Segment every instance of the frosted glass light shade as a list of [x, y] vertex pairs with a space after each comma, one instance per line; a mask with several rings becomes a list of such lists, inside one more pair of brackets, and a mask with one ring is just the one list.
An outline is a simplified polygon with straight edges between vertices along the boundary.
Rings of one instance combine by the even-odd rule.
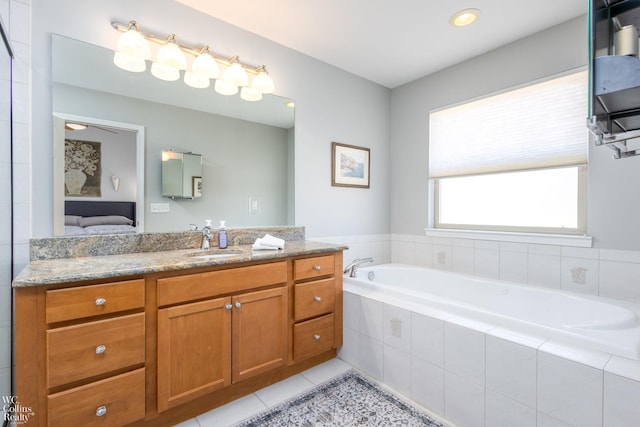
[[204, 52], [195, 58], [192, 64], [192, 71], [197, 74], [204, 76], [210, 79], [216, 79], [219, 75], [219, 68], [217, 63], [213, 56], [208, 53]]
[[190, 71], [186, 71], [184, 77], [184, 82], [189, 86], [196, 88], [206, 88], [210, 86], [210, 79], [207, 77], [197, 73]]
[[115, 65], [124, 70], [132, 72], [144, 72], [146, 69], [146, 64], [145, 60], [122, 52], [115, 52], [113, 61]]
[[180, 71], [177, 69], [158, 62], [153, 62], [151, 69], [151, 74], [157, 78], [166, 81], [177, 81], [180, 77]]
[[178, 46], [178, 45], [172, 42], [168, 42], [159, 49], [157, 55], [156, 62], [178, 70], [182, 70], [186, 69], [187, 65], [187, 61], [186, 57], [184, 53]]
[[243, 100], [248, 101], [260, 101], [262, 98], [262, 93], [261, 91], [251, 87], [246, 86], [242, 88], [240, 95]]
[[248, 76], [246, 72], [242, 66], [237, 62], [233, 62], [226, 70], [224, 76], [224, 80], [231, 82], [237, 86], [248, 86]]
[[260, 71], [254, 78], [252, 84], [252, 88], [257, 90], [264, 94], [269, 94], [274, 92], [274, 83], [271, 77], [264, 71]]
[[139, 31], [132, 28], [128, 30], [120, 35], [117, 42], [116, 51], [137, 58], [144, 60], [150, 60], [152, 57], [151, 50], [149, 44]]
[[235, 95], [238, 91], [238, 86], [229, 81], [221, 79], [217, 79], [214, 88], [217, 93], [224, 95]]

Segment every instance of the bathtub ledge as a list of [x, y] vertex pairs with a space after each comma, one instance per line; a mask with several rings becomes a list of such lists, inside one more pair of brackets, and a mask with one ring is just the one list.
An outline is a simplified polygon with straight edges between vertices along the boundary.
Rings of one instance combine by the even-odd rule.
[[579, 348], [562, 343], [557, 342], [552, 339], [548, 339], [543, 345], [539, 347], [538, 351], [553, 355], [603, 371], [612, 356], [611, 354], [589, 349]]
[[613, 355], [605, 367], [603, 371], [613, 374], [630, 379], [635, 381], [640, 382], [640, 361], [628, 359], [620, 356]]

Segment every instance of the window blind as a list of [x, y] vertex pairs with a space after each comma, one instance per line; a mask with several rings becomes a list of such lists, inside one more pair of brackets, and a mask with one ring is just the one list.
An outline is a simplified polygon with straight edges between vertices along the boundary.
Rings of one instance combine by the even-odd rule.
[[575, 73], [430, 113], [429, 122], [429, 176], [435, 178], [559, 166], [587, 164], [588, 132], [585, 122], [588, 109], [588, 81], [587, 70]]

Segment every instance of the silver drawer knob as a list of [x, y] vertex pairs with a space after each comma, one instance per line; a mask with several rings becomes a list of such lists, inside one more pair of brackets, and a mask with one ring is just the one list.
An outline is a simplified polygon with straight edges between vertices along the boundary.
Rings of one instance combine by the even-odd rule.
[[96, 416], [100, 417], [105, 415], [107, 413], [107, 409], [106, 406], [101, 406], [96, 409]]
[[233, 306], [231, 306], [233, 305], [228, 303], [226, 304], [225, 305], [225, 309], [230, 310], [231, 310]]
[[313, 268], [313, 270], [318, 271], [322, 270], [321, 269], [321, 266], [319, 265], [314, 265]]
[[316, 341], [319, 340], [320, 340], [321, 336], [318, 334], [314, 334], [313, 337]]
[[105, 353], [107, 348], [106, 347], [105, 345], [100, 345], [96, 347], [95, 352], [96, 354], [100, 355]]
[[321, 302], [322, 298], [319, 296], [315, 296], [314, 299], [316, 302]]
[[106, 299], [102, 298], [96, 298], [95, 303], [96, 306], [102, 306], [106, 303]]
[[235, 302], [235, 307], [237, 308], [239, 308], [243, 305], [239, 302]]

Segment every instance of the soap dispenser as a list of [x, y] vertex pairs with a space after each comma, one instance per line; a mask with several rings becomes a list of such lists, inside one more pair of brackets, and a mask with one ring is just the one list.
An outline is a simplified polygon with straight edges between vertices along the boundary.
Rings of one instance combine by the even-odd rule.
[[219, 248], [222, 249], [227, 248], [228, 244], [227, 239], [227, 233], [226, 228], [225, 221], [220, 221], [220, 223], [218, 233], [218, 240]]

